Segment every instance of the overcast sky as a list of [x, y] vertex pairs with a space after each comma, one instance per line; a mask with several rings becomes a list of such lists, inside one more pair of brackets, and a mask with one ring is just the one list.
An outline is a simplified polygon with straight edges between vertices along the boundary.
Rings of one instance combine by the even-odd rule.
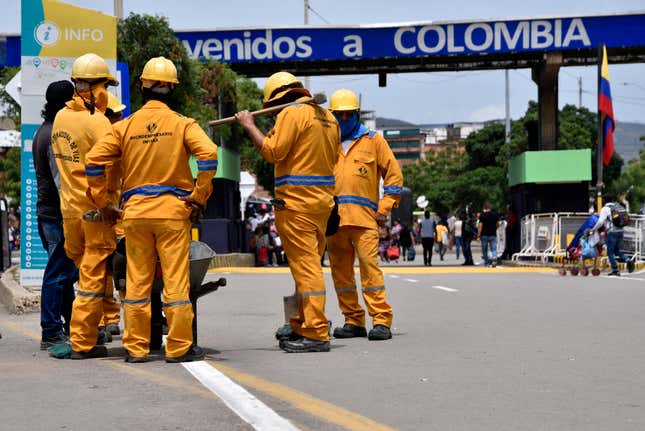
[[[311, 78], [311, 88], [315, 91], [326, 91], [329, 96], [336, 88], [347, 87], [362, 95], [363, 109], [375, 110], [378, 116], [396, 118], [416, 123], [445, 123], [461, 121], [483, 121], [504, 116], [504, 70], [491, 71], [389, 74], [386, 88], [379, 88], [377, 75], [349, 75]], [[395, 22], [495, 19], [626, 12], [645, 9], [645, 0], [536, 0], [530, 1], [508, 0], [445, 0], [441, 1], [419, 0], [309, 0], [314, 12], [309, 12], [310, 25], [348, 25]], [[266, 27], [302, 25], [304, 17], [303, 0], [256, 0], [234, 1], [208, 0], [123, 0], [126, 15], [131, 12], [167, 16], [172, 28], [178, 30], [257, 26]], [[616, 121], [633, 121], [645, 123], [645, 64], [610, 65], [610, 73]], [[578, 77], [582, 77], [583, 105], [596, 111], [596, 67], [569, 67], [560, 70], [560, 105], [578, 103]], [[523, 115], [529, 100], [537, 100], [537, 90], [528, 69], [517, 69], [510, 72], [511, 104], [511, 117], [517, 118]], [[0, 33], [19, 33], [20, 0], [0, 0]], [[100, 10], [109, 13], [113, 12], [113, 0], [68, 0], [69, 3]]]

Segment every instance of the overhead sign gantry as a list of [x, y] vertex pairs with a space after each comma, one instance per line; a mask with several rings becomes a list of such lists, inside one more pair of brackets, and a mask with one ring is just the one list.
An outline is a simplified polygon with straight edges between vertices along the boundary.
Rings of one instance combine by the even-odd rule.
[[[468, 21], [446, 21], [375, 25], [272, 28], [251, 28], [181, 31], [175, 33], [192, 57], [204, 60], [214, 60], [228, 63], [233, 70], [250, 77], [265, 77], [276, 71], [287, 70], [300, 75], [379, 74], [379, 84], [385, 85], [387, 73], [434, 71], [460, 71], [489, 69], [532, 68], [533, 80], [537, 83], [540, 109], [539, 141], [541, 149], [557, 149], [558, 73], [560, 67], [597, 64], [598, 45], [607, 45], [610, 64], [645, 62], [645, 10], [616, 14]], [[20, 65], [19, 40], [14, 36], [0, 36], [0, 65]]]

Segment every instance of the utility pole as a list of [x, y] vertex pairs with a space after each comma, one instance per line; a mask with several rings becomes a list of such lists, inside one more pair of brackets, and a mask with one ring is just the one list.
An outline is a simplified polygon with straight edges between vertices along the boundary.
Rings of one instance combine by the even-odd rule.
[[578, 87], [579, 87], [578, 91], [579, 95], [578, 108], [580, 109], [582, 105], [582, 79], [580, 76], [578, 79]]
[[509, 74], [509, 70], [505, 68], [505, 143], [510, 143], [510, 131], [511, 127], [510, 118], [510, 95]]
[[114, 15], [119, 19], [123, 19], [123, 0], [114, 0]]
[[[309, 0], [304, 0], [304, 23], [306, 27], [309, 23]], [[306, 75], [304, 85], [307, 90], [312, 91], [310, 88], [310, 78]]]

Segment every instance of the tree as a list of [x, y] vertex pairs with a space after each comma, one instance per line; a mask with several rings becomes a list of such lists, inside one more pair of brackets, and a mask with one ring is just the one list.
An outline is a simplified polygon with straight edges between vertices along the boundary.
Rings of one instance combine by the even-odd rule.
[[634, 213], [645, 205], [645, 148], [640, 151], [640, 155], [639, 159], [630, 160], [627, 165], [624, 172], [612, 185], [612, 189], [617, 196], [622, 193], [627, 193], [627, 198], [630, 204], [630, 210]]
[[21, 162], [21, 155], [20, 148], [14, 148], [9, 149], [3, 158], [0, 158], [0, 195], [6, 195], [16, 202], [20, 202], [21, 180], [21, 172], [20, 168]]
[[197, 73], [194, 61], [189, 58], [187, 52], [170, 27], [166, 18], [156, 16], [142, 15], [132, 13], [126, 18], [118, 22], [117, 59], [128, 64], [130, 75], [131, 101], [131, 110], [135, 111], [142, 105], [141, 92], [136, 90], [140, 88], [140, 76], [147, 61], [152, 58], [162, 56], [171, 60], [177, 68], [179, 83], [173, 95], [171, 107], [179, 112], [186, 113], [188, 105], [194, 108], [200, 91], [196, 84], [197, 80]]
[[[219, 145], [226, 142], [240, 151], [242, 169], [247, 169], [255, 174], [259, 183], [268, 190], [273, 190], [273, 168], [262, 159], [246, 134], [235, 124], [209, 129], [206, 122], [220, 117], [232, 115], [238, 110], [248, 109], [252, 110], [261, 109], [262, 93], [253, 80], [239, 76], [225, 64], [214, 62], [202, 63], [190, 59], [185, 49], [177, 39], [165, 18], [146, 15], [131, 14], [125, 19], [120, 21], [118, 27], [118, 58], [130, 66], [131, 106], [132, 112], [142, 105], [139, 78], [146, 62], [152, 57], [163, 56], [173, 61], [177, 68], [179, 84], [176, 88], [170, 104], [172, 108], [185, 115], [196, 119], [205, 130], [210, 131], [212, 139]], [[268, 131], [273, 123], [268, 117], [257, 117], [256, 122], [261, 130]]]

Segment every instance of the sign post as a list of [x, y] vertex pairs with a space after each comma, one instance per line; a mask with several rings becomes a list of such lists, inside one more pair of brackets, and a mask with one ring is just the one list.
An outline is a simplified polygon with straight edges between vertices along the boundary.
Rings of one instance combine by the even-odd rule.
[[102, 13], [71, 5], [55, 0], [22, 0], [21, 25], [21, 111], [22, 125], [21, 178], [21, 242], [20, 283], [25, 286], [39, 286], [42, 281], [43, 272], [47, 262], [47, 254], [43, 247], [39, 237], [36, 211], [37, 193], [36, 177], [33, 164], [32, 145], [33, 138], [42, 121], [40, 114], [45, 102], [44, 94], [49, 84], [55, 81], [69, 79], [73, 62], [79, 56], [89, 52], [93, 52], [103, 57], [112, 71], [116, 71], [116, 18]]

